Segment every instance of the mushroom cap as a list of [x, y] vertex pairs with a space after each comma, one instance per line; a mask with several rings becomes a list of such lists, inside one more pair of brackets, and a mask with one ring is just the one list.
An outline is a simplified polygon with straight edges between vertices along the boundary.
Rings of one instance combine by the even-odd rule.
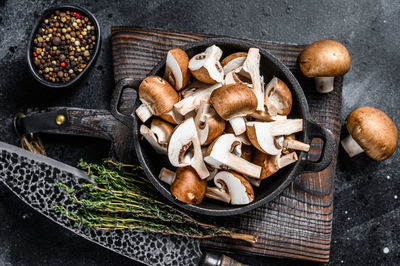
[[298, 67], [305, 77], [332, 77], [344, 75], [350, 68], [351, 62], [351, 58], [349, 53], [345, 46], [338, 42], [334, 40], [321, 40], [311, 44], [304, 49], [300, 54], [297, 59], [297, 63]]
[[185, 51], [179, 48], [175, 48], [177, 49], [170, 50], [167, 55], [166, 64], [165, 76], [168, 82], [178, 91], [184, 88], [188, 83], [190, 79], [191, 74], [188, 68], [189, 62], [189, 58]]
[[190, 204], [197, 205], [201, 203], [205, 195], [207, 186], [207, 179], [200, 179], [196, 171], [190, 166], [185, 166], [187, 167], [178, 168], [176, 172], [176, 176], [174, 181], [170, 187], [170, 190], [173, 196], [174, 196], [180, 201]]
[[218, 115], [222, 117], [225, 121], [235, 117], [240, 116], [245, 116], [252, 113], [256, 110], [257, 106], [257, 99], [252, 89], [242, 84], [232, 84], [230, 85], [226, 85], [214, 90], [210, 97], [210, 101]]
[[214, 178], [214, 182], [217, 187], [228, 191], [226, 191], [231, 197], [231, 204], [235, 205], [248, 204], [254, 200], [254, 191], [251, 185], [244, 177], [237, 173], [233, 171], [220, 171]]
[[262, 167], [261, 173], [260, 180], [262, 180], [270, 176], [275, 173], [279, 170], [278, 161], [278, 156], [276, 155], [271, 155], [258, 151], [256, 151], [256, 153], [253, 158], [252, 163], [253, 163]]
[[179, 101], [179, 95], [175, 90], [167, 81], [162, 78], [158, 76], [149, 76], [143, 80], [139, 87], [139, 96], [141, 101], [151, 110], [154, 115], [160, 115], [169, 111], [173, 108], [174, 104]]
[[246, 60], [247, 54], [246, 52], [236, 52], [238, 53], [234, 53], [224, 58], [221, 62], [221, 64], [224, 70], [225, 75], [226, 74], [242, 66], [245, 60]]
[[268, 113], [272, 116], [280, 115], [282, 116], [286, 116], [290, 114], [292, 107], [292, 94], [290, 90], [286, 84], [280, 79], [275, 76], [268, 84], [266, 89], [265, 96], [265, 102], [267, 107]]
[[366, 107], [360, 107], [352, 111], [346, 118], [346, 127], [353, 138], [363, 149], [368, 156], [375, 160], [380, 161], [387, 159], [393, 154], [396, 149], [398, 142], [398, 131], [395, 124], [393, 122], [385, 113], [373, 107], [364, 106]]
[[196, 55], [190, 59], [189, 64], [189, 68], [193, 76], [198, 80], [204, 83], [210, 84], [214, 84], [223, 81], [224, 76], [224, 72], [220, 62], [219, 61], [222, 55], [222, 50], [218, 47], [216, 45], [212, 45], [205, 50], [205, 52]]
[[174, 127], [168, 123], [163, 120], [157, 118], [153, 118], [153, 120], [151, 122], [151, 130], [157, 137], [159, 143], [167, 145], [172, 134], [174, 129]]

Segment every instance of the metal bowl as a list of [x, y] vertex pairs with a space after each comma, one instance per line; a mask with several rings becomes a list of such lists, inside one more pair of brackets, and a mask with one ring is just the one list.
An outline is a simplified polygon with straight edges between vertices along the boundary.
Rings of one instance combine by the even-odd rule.
[[[101, 35], [100, 26], [96, 18], [91, 12], [84, 8], [76, 6], [70, 5], [63, 5], [59, 6], [55, 6], [45, 10], [42, 15], [38, 20], [30, 35], [27, 51], [27, 60], [29, 67], [30, 71], [35, 79], [42, 84], [48, 87], [55, 88], [63, 88], [71, 86], [79, 81], [90, 68], [93, 64], [99, 52], [101, 43]], [[84, 69], [73, 79], [68, 82], [64, 83], [54, 83], [49, 81], [45, 79], [37, 72], [37, 68], [34, 64], [33, 59], [33, 41], [36, 33], [44, 19], [45, 19], [57, 10], [62, 11], [68, 11], [66, 10], [77, 12], [88, 17], [95, 27], [95, 33], [97, 41], [94, 49], [94, 53]]]
[[[302, 118], [304, 122], [304, 131], [296, 135], [297, 139], [306, 143], [311, 143], [312, 138], [321, 138], [324, 142], [320, 159], [317, 161], [311, 161], [307, 159], [307, 153], [303, 152], [298, 152], [298, 161], [280, 170], [270, 177], [262, 181], [261, 186], [255, 189], [255, 197], [254, 201], [246, 205], [231, 205], [205, 198], [201, 204], [197, 205], [192, 205], [181, 202], [175, 199], [170, 193], [169, 186], [158, 179], [159, 173], [162, 167], [173, 169], [175, 168], [169, 163], [167, 156], [163, 156], [155, 153], [152, 147], [144, 140], [140, 136], [139, 129], [141, 122], [134, 113], [132, 115], [134, 143], [136, 154], [149, 179], [159, 192], [176, 205], [190, 211], [205, 215], [216, 216], [223, 216], [236, 215], [249, 211], [270, 201], [280, 194], [294, 179], [298, 175], [305, 172], [316, 172], [325, 169], [331, 162], [335, 146], [334, 138], [330, 131], [316, 124], [311, 119], [306, 98], [300, 85], [294, 76], [286, 66], [271, 54], [263, 49], [259, 48], [261, 57], [260, 72], [264, 77], [266, 81], [270, 80], [274, 75], [286, 83], [292, 92], [293, 98], [293, 106], [292, 111], [289, 117], [296, 118]], [[257, 46], [241, 41], [234, 40], [227, 38], [216, 38], [214, 39], [208, 39], [193, 43], [183, 48], [187, 53], [191, 57], [203, 51], [208, 47], [215, 44], [221, 48], [224, 52], [223, 57], [235, 52], [247, 52], [249, 48]], [[156, 75], [163, 76], [165, 67], [165, 59], [153, 69], [149, 75]], [[134, 81], [132, 82], [123, 82], [117, 85], [117, 90], [121, 90], [124, 87], [137, 88], [141, 81]], [[135, 106], [135, 110], [141, 103], [137, 99]]]

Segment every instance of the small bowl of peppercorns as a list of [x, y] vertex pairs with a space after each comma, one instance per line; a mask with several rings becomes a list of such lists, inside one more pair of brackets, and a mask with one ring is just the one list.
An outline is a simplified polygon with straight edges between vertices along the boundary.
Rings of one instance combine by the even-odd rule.
[[33, 30], [28, 47], [27, 55], [29, 67], [35, 79], [46, 86], [56, 88], [62, 88], [70, 86], [76, 83], [87, 71], [93, 63], [100, 49], [100, 29], [99, 24], [93, 14], [81, 7], [67, 5], [49, 8], [45, 11]]

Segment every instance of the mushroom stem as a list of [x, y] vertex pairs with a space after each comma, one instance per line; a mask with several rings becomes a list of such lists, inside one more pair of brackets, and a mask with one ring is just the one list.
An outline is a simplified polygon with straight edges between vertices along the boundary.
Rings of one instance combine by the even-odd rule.
[[142, 122], [146, 122], [153, 114], [152, 110], [145, 104], [143, 103], [136, 109], [136, 113], [139, 118]]
[[207, 187], [206, 194], [204, 195], [208, 198], [224, 202], [229, 203], [230, 203], [231, 199], [230, 195], [226, 192], [216, 187]]
[[298, 156], [297, 156], [296, 152], [292, 152], [292, 153], [285, 155], [279, 158], [278, 163], [279, 169], [284, 168], [284, 167], [289, 165], [297, 161], [298, 160]]
[[229, 168], [233, 170], [246, 175], [253, 178], [260, 178], [261, 168], [261, 167], [250, 162], [246, 160], [231, 153], [228, 153], [226, 157], [227, 165]]
[[245, 177], [253, 186], [258, 187], [260, 186], [262, 180], [261, 179], [257, 179], [246, 177]]
[[166, 168], [162, 168], [159, 175], [159, 179], [169, 185], [171, 185], [174, 181], [176, 176], [174, 172]]
[[350, 134], [347, 137], [341, 141], [341, 143], [343, 147], [347, 154], [351, 157], [353, 157], [363, 152], [365, 152], [364, 151], [360, 145], [356, 142]]
[[243, 134], [246, 130], [246, 125], [245, 121], [243, 117], [239, 116], [240, 117], [236, 117], [232, 118], [229, 120], [230, 124], [231, 125], [234, 132], [236, 136]]
[[289, 149], [295, 150], [299, 150], [307, 152], [310, 150], [310, 145], [296, 140], [292, 139], [285, 138], [283, 142], [283, 147]]
[[303, 130], [303, 120], [301, 119], [288, 119], [286, 120], [280, 120], [272, 122], [270, 122], [271, 124], [271, 135], [273, 136], [277, 136], [288, 135], [299, 132]]
[[315, 83], [317, 91], [320, 93], [328, 93], [332, 91], [333, 89], [334, 81], [334, 77], [316, 77], [315, 79]]

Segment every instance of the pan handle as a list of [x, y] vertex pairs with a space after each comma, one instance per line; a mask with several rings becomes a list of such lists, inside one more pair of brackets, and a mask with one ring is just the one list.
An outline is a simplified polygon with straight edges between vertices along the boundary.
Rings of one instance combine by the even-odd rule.
[[306, 120], [308, 137], [310, 141], [314, 138], [319, 138], [323, 140], [323, 146], [320, 158], [316, 161], [312, 161], [307, 159], [304, 159], [301, 164], [300, 173], [313, 172], [319, 172], [323, 170], [328, 167], [332, 160], [335, 149], [336, 142], [334, 137], [331, 131], [319, 125], [315, 122], [310, 120]]
[[111, 112], [114, 116], [116, 118], [121, 122], [127, 126], [131, 126], [131, 114], [135, 111], [134, 108], [138, 96], [136, 91], [142, 81], [130, 78], [124, 78], [117, 82], [114, 89], [111, 99]]

